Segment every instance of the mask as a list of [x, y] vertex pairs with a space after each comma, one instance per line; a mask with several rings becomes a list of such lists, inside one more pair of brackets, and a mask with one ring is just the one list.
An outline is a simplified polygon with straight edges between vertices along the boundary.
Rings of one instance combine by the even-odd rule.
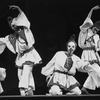
[[74, 50], [75, 52], [76, 46], [74, 42], [73, 42], [69, 42], [67, 48], [68, 53], [73, 54]]

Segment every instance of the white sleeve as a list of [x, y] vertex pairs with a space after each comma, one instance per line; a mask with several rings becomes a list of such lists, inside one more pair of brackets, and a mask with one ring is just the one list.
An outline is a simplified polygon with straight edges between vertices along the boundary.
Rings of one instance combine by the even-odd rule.
[[6, 43], [5, 38], [3, 37], [1, 37], [0, 40], [0, 44], [3, 43], [7, 44]]
[[27, 30], [25, 30], [25, 34], [28, 44], [29, 47], [33, 47], [32, 46], [35, 42], [35, 40], [31, 30], [29, 29]]
[[82, 32], [82, 30], [79, 34], [78, 39], [78, 46], [83, 49], [83, 48], [87, 47], [85, 43], [87, 35], [87, 33], [86, 32]]
[[51, 75], [49, 74], [53, 74], [53, 72], [55, 64], [56, 58], [56, 53], [53, 58], [50, 60], [46, 66], [42, 68], [41, 73], [46, 76]]
[[81, 60], [78, 56], [74, 56], [76, 57], [74, 58], [76, 62], [76, 65], [75, 66], [78, 71], [82, 72], [86, 72], [85, 67], [89, 65], [89, 62]]
[[88, 24], [86, 27], [85, 24], [87, 23], [91, 24], [92, 27], [93, 23], [93, 22], [88, 16], [80, 27], [80, 30], [86, 31], [89, 27]]
[[99, 35], [95, 34], [97, 35], [94, 35], [93, 40], [94, 38], [95, 46], [96, 50], [99, 51], [100, 51], [100, 46], [98, 46], [99, 44], [98, 43], [100, 40]]

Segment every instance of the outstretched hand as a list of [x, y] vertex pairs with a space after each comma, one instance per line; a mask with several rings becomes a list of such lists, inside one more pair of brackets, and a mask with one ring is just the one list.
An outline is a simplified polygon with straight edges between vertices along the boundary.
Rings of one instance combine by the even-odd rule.
[[19, 7], [15, 5], [10, 5], [10, 7], [9, 5], [10, 9], [17, 9], [15, 8], [19, 9]]
[[95, 6], [91, 9], [95, 10], [100, 9], [100, 5], [96, 5], [98, 6]]
[[14, 5], [10, 5], [9, 8], [13, 10], [18, 9], [20, 13], [21, 11], [22, 13], [22, 11], [19, 6]]

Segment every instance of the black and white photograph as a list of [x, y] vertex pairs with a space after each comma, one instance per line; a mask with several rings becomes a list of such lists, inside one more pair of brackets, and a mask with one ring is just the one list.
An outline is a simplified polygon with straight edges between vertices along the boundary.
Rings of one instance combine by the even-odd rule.
[[100, 0], [0, 0], [0, 99], [26, 99], [30, 100], [35, 99], [69, 99], [67, 100], [74, 99], [80, 100], [83, 99], [93, 99], [100, 98]]

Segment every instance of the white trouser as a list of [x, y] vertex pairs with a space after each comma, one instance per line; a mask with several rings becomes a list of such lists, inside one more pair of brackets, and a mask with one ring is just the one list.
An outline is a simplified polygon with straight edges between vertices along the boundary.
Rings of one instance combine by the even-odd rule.
[[[50, 87], [52, 88], [49, 90], [49, 92], [50, 94], [55, 95], [62, 95], [62, 90], [58, 87], [60, 86], [54, 85]], [[80, 91], [79, 87], [76, 87], [72, 89], [71, 88], [70, 92], [66, 93], [72, 95], [74, 94], [79, 95], [81, 94], [81, 89]]]
[[35, 85], [32, 73], [32, 69], [33, 67], [29, 65], [25, 65], [24, 64], [23, 69], [19, 69], [18, 67], [18, 74], [19, 82], [19, 86], [17, 87], [22, 88], [28, 89], [30, 86], [34, 91], [35, 89]]
[[96, 88], [100, 87], [100, 68], [98, 64], [93, 64], [88, 71], [88, 73], [89, 75], [84, 84], [83, 87], [93, 90], [97, 89], [95, 88], [98, 87]]

